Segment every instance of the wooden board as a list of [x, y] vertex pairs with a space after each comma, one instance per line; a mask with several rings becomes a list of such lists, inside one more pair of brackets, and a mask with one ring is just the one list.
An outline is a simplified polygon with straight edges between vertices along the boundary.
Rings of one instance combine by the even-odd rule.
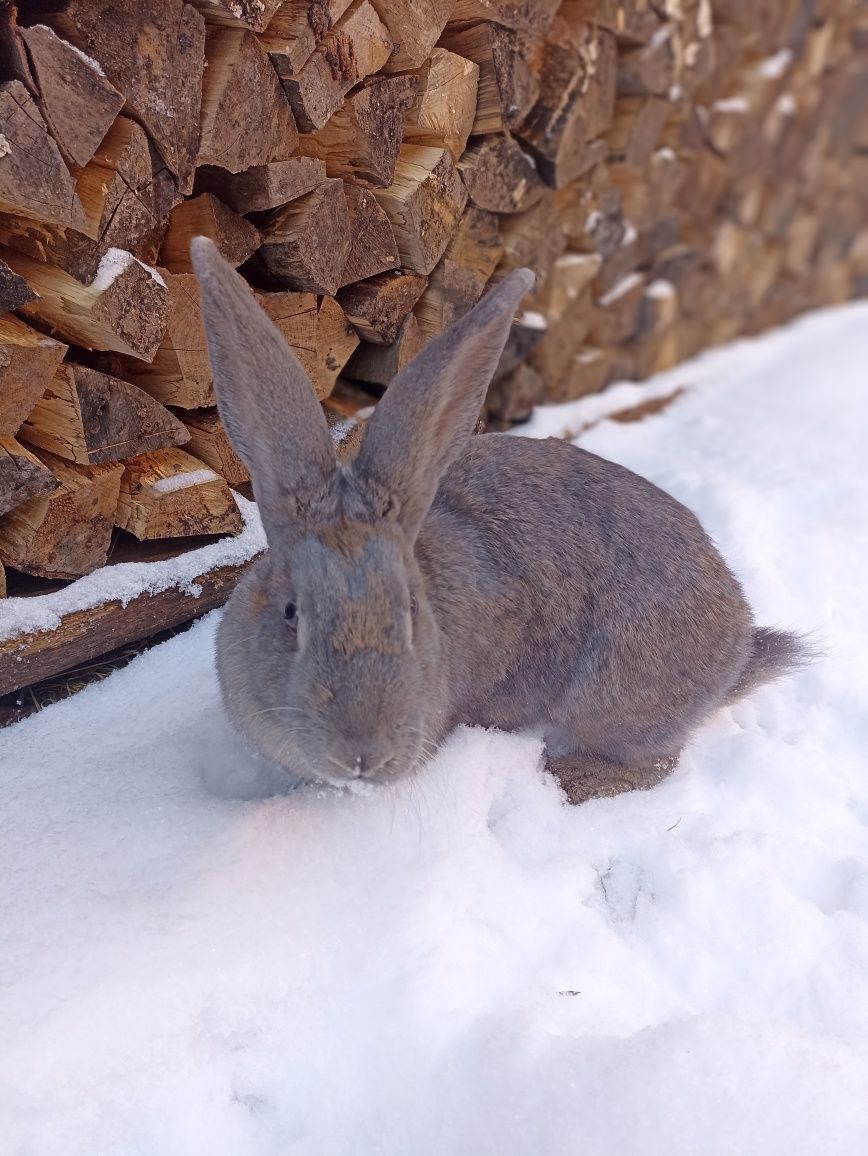
[[177, 588], [137, 597], [124, 606], [118, 601], [107, 602], [95, 608], [72, 612], [64, 616], [55, 630], [24, 634], [0, 642], [0, 694], [5, 694], [68, 670], [80, 664], [171, 627], [185, 623], [225, 603], [239, 578], [250, 563], [220, 567], [195, 578], [202, 593], [194, 597]]

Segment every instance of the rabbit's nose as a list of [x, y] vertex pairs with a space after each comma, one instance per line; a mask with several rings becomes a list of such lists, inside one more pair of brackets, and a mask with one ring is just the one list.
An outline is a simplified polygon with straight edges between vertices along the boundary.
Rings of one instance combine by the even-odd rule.
[[393, 753], [389, 750], [369, 750], [359, 753], [356, 757], [354, 765], [359, 777], [368, 779], [373, 778], [390, 760]]

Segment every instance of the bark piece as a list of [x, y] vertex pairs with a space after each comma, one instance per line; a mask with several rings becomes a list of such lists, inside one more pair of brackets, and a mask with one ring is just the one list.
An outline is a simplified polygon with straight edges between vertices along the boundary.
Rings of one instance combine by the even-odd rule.
[[216, 408], [187, 411], [183, 415], [183, 422], [189, 435], [188, 449], [190, 453], [221, 475], [230, 486], [238, 486], [250, 481], [250, 477], [246, 467], [233, 448]]
[[14, 438], [0, 435], [0, 517], [16, 507], [35, 498], [45, 496], [57, 488], [58, 483], [51, 471], [31, 452]]
[[98, 65], [86, 57], [43, 24], [20, 30], [27, 48], [30, 64], [39, 89], [39, 105], [50, 132], [68, 163], [74, 168], [83, 168], [90, 160], [124, 103], [124, 97], [107, 79]]
[[99, 63], [110, 83], [124, 95], [129, 113], [146, 129], [171, 172], [177, 176], [181, 192], [191, 192], [198, 144], [205, 34], [204, 20], [196, 10], [181, 0], [139, 0], [135, 3], [118, 4], [116, 0], [62, 0], [62, 10], [45, 15], [45, 20], [54, 30]]
[[403, 264], [409, 269], [422, 274], [430, 273], [442, 255], [455, 232], [467, 201], [467, 193], [448, 150], [406, 144], [401, 150], [396, 165], [395, 178], [390, 188], [374, 191], [377, 199], [391, 222]]
[[64, 227], [83, 228], [84, 214], [75, 190], [73, 180], [54, 141], [49, 134], [37, 105], [19, 80], [0, 82], [0, 211]]
[[0, 261], [0, 315], [7, 313], [36, 298], [36, 294], [22, 277], [16, 273], [4, 262]]
[[350, 217], [351, 233], [351, 245], [342, 276], [342, 284], [349, 284], [397, 268], [400, 262], [396, 241], [388, 218], [371, 191], [355, 185], [345, 184], [344, 190]]
[[57, 486], [47, 495], [34, 498], [16, 507], [0, 519], [0, 561], [22, 572], [48, 578], [73, 579], [91, 572], [106, 561], [118, 499], [122, 469], [119, 464], [83, 466], [71, 463], [43, 452], [37, 455], [54, 476]]
[[490, 135], [479, 139], [467, 150], [457, 163], [472, 202], [480, 208], [497, 213], [523, 212], [542, 197], [546, 187], [532, 158], [524, 152], [516, 140], [506, 135]]
[[324, 161], [328, 177], [342, 177], [365, 186], [386, 187], [391, 183], [404, 129], [404, 117], [416, 96], [417, 80], [412, 76], [378, 77], [349, 96], [343, 105], [331, 117], [325, 126], [313, 135], [301, 135], [298, 148], [301, 153]]
[[342, 283], [343, 271], [351, 248], [351, 223], [342, 181], [330, 178], [313, 191], [274, 212], [262, 229], [262, 243], [259, 255], [272, 276], [285, 287], [333, 296]]
[[210, 193], [205, 193], [180, 203], [173, 211], [160, 253], [160, 263], [173, 273], [193, 273], [190, 257], [190, 243], [193, 237], [200, 235], [209, 237], [229, 263], [236, 267], [244, 263], [258, 249], [259, 233], [251, 223], [230, 209]]
[[621, 163], [639, 167], [647, 164], [657, 146], [664, 125], [670, 110], [669, 102], [658, 98], [628, 97], [617, 99], [612, 125], [606, 138], [609, 147], [610, 163]]
[[616, 47], [613, 35], [588, 22], [571, 27], [560, 16], [554, 23], [550, 37], [545, 44], [540, 72], [541, 85], [538, 99], [517, 132], [534, 154], [543, 176], [549, 184], [560, 187], [575, 178], [584, 167], [587, 143], [610, 127], [614, 108], [616, 75]]
[[451, 14], [453, 0], [372, 0], [373, 5], [395, 44], [395, 49], [388, 61], [387, 70], [392, 71], [415, 69], [421, 66], [430, 55]]
[[339, 292], [337, 300], [349, 320], [363, 340], [382, 345], [389, 345], [395, 340], [404, 321], [428, 285], [428, 277], [405, 271], [395, 271], [382, 274], [346, 287]]
[[0, 436], [10, 436], [16, 433], [49, 384], [67, 349], [66, 345], [33, 330], [16, 317], [0, 317]]
[[412, 144], [447, 147], [456, 162], [464, 151], [475, 122], [479, 76], [479, 65], [443, 48], [435, 48], [430, 58], [416, 75], [418, 91], [404, 123], [404, 139]]
[[323, 127], [334, 112], [340, 107], [347, 92], [366, 77], [378, 71], [385, 63], [394, 48], [394, 43], [369, 0], [356, 1], [331, 31], [327, 33], [297, 76], [281, 80], [302, 133], [312, 133]]
[[191, 454], [178, 449], [166, 449], [128, 459], [124, 462], [116, 513], [116, 524], [141, 540], [166, 538], [240, 533], [243, 523], [231, 491], [224, 478]]
[[130, 456], [184, 443], [189, 439], [184, 427], [173, 415], [144, 391], [129, 383], [91, 368], [66, 362], [59, 368], [52, 381], [22, 427], [20, 437], [29, 443], [65, 459], [84, 464], [96, 464], [115, 461]]
[[479, 74], [476, 109], [472, 131], [477, 134], [516, 129], [538, 98], [540, 84], [539, 71], [542, 61], [542, 49], [539, 41], [527, 35], [490, 22], [467, 26], [449, 27], [440, 42], [442, 47], [479, 65]]
[[252, 167], [290, 159], [299, 140], [295, 121], [284, 92], [267, 56], [252, 32], [221, 28], [208, 35], [207, 44], [207, 67], [203, 81], [201, 136], [197, 164], [216, 166], [237, 174]]
[[421, 350], [426, 343], [415, 316], [411, 313], [404, 323], [395, 341], [390, 346], [381, 346], [363, 342], [350, 359], [346, 368], [347, 377], [377, 385], [387, 386], [394, 376], [410, 362]]
[[244, 214], [264, 211], [279, 207], [313, 190], [326, 179], [325, 162], [304, 156], [297, 156], [290, 159], [252, 167], [241, 173], [233, 174], [214, 166], [203, 166], [196, 173], [196, 193], [212, 193], [237, 213]]
[[164, 282], [154, 270], [145, 266], [126, 251], [111, 248], [102, 260], [95, 279], [87, 286], [61, 270], [7, 249], [2, 258], [35, 289], [40, 298], [21, 307], [23, 312], [57, 331], [65, 339], [89, 349], [112, 350], [147, 360], [153, 357], [168, 324], [168, 293]]

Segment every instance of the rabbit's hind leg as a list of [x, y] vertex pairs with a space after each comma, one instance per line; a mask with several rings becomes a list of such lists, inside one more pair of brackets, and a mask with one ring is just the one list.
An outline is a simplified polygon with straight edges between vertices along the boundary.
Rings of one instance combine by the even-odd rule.
[[678, 761], [678, 755], [670, 755], [655, 759], [641, 766], [627, 766], [587, 752], [573, 752], [561, 757], [546, 756], [546, 770], [558, 780], [571, 803], [579, 804], [594, 798], [613, 796], [630, 790], [646, 790], [655, 786], [671, 773]]

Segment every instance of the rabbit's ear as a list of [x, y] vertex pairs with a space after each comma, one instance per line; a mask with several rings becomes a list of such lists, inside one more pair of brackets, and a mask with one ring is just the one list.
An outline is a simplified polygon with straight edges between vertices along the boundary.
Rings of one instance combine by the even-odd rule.
[[534, 274], [528, 269], [516, 270], [488, 293], [470, 312], [429, 343], [414, 360], [393, 379], [370, 420], [352, 469], [363, 485], [368, 484], [397, 509], [398, 519], [409, 535], [414, 538], [434, 498], [442, 474], [462, 450], [476, 425], [489, 385], [506, 342], [516, 306], [534, 284]]
[[191, 242], [191, 258], [201, 289], [203, 314], [219, 412], [233, 445], [249, 470], [267, 533], [287, 533], [301, 517], [307, 496], [319, 492], [336, 467], [336, 458], [326, 421], [307, 375], [278, 329], [259, 306], [246, 283], [223, 258], [210, 239], [199, 236]]

